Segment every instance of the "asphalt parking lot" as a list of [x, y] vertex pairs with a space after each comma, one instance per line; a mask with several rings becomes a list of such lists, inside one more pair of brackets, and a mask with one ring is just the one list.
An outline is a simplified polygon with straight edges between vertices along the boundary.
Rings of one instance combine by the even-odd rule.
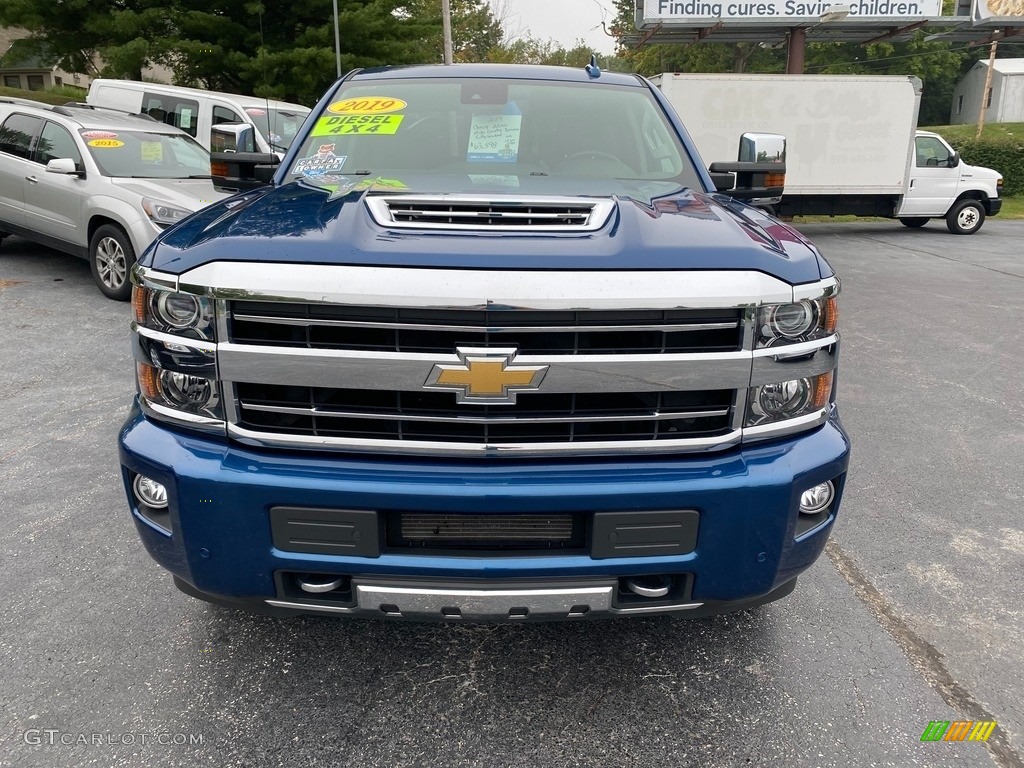
[[[840, 406], [855, 447], [847, 494], [828, 553], [804, 576], [791, 597], [751, 612], [692, 622], [659, 617], [579, 624], [460, 626], [349, 621], [317, 617], [285, 621], [214, 608], [181, 595], [138, 543], [121, 491], [115, 441], [134, 389], [127, 337], [130, 307], [105, 300], [94, 287], [85, 262], [10, 238], [0, 248], [0, 580], [5, 594], [0, 621], [0, 766], [673, 766], [1024, 766], [1024, 393], [1024, 348], [1019, 327], [1024, 305], [1024, 224], [995, 219], [974, 237], [954, 237], [939, 222], [913, 232], [893, 223], [814, 224], [805, 227], [843, 277]], [[999, 723], [988, 743], [921, 743], [920, 736], [931, 720], [994, 720]]]

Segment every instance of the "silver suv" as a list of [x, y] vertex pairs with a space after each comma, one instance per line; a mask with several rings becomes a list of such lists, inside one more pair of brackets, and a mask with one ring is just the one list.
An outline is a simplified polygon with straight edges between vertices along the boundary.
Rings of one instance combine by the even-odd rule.
[[219, 190], [212, 184], [209, 153], [183, 131], [145, 117], [79, 105], [50, 106], [0, 98], [0, 239], [12, 233], [50, 247], [89, 259], [98, 289], [111, 299], [128, 300], [131, 287], [129, 275], [136, 258], [162, 230], [199, 209], [232, 193]]

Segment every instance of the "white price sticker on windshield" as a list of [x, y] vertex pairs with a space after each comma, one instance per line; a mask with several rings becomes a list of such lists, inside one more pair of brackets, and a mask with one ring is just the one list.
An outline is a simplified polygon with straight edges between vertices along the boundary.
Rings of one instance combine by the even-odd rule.
[[471, 162], [516, 162], [518, 155], [522, 115], [493, 115], [489, 116], [475, 115], [472, 120], [466, 159]]

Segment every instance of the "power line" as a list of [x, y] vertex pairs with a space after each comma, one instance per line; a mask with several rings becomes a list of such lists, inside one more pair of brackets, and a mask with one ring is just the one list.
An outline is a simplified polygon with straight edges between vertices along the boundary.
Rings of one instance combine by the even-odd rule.
[[[876, 62], [884, 62], [933, 55], [943, 53], [966, 51], [975, 46], [969, 45], [964, 45], [960, 47], [953, 47], [930, 51], [919, 51], [914, 53], [895, 56], [875, 58], [857, 59], [853, 61], [843, 62], [834, 62], [830, 64], [807, 67], [807, 70], [818, 70], [825, 69], [832, 66], [841, 66], [851, 64], [872, 64]], [[1013, 45], [1024, 45], [1024, 43], [1004, 43], [1006, 47]]]

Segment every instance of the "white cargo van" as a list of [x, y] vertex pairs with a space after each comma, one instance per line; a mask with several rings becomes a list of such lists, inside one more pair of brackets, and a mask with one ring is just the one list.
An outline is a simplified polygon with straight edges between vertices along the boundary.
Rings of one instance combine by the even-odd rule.
[[[144, 82], [101, 78], [91, 82], [86, 101], [90, 105], [144, 114], [184, 130], [212, 151], [242, 151], [272, 153], [282, 157], [310, 110], [300, 105], [248, 96]], [[216, 134], [210, 129], [220, 124], [249, 124], [255, 128], [250, 134], [253, 147], [219, 146], [224, 140], [224, 134]]]

